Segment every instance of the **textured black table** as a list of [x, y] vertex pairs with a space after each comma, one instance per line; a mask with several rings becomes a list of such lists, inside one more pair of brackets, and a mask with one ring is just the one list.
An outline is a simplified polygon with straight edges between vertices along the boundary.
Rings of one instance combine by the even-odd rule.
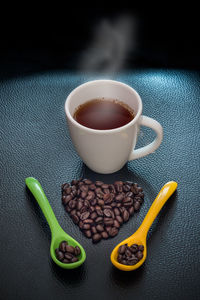
[[[64, 103], [69, 92], [78, 85], [90, 79], [109, 77], [109, 76], [53, 71], [1, 79], [0, 92], [0, 201], [1, 242], [0, 253], [0, 299], [7, 299], [130, 299], [199, 299], [200, 295], [199, 277], [200, 265], [200, 225], [199, 216], [200, 212], [199, 185], [200, 165], [199, 161], [200, 99], [199, 74], [191, 71], [165, 70], [140, 70], [116, 75], [111, 77], [129, 84], [139, 92], [143, 100], [143, 113], [156, 119], [164, 126], [164, 141], [155, 153], [136, 161], [130, 162], [119, 172], [109, 175], [101, 175], [93, 172], [84, 165], [74, 150], [68, 133], [64, 111]], [[95, 180], [99, 179], [110, 183], [117, 179], [137, 182], [143, 186], [145, 193], [145, 201], [139, 213], [134, 215], [132, 219], [122, 227], [119, 233], [115, 238], [103, 241], [95, 245], [81, 234], [78, 227], [74, 225], [61, 204], [61, 184], [82, 176]], [[178, 181], [178, 189], [165, 206], [153, 225], [148, 236], [148, 257], [146, 263], [137, 271], [130, 273], [120, 272], [111, 265], [109, 257], [114, 246], [137, 229], [162, 185], [170, 180]], [[25, 187], [25, 178], [29, 176], [34, 176], [40, 181], [62, 227], [83, 245], [87, 253], [87, 259], [84, 265], [78, 269], [70, 271], [60, 269], [51, 261], [49, 253], [50, 239], [50, 230], [35, 200]], [[149, 129], [141, 128], [138, 146], [144, 145], [153, 139], [154, 135]]]

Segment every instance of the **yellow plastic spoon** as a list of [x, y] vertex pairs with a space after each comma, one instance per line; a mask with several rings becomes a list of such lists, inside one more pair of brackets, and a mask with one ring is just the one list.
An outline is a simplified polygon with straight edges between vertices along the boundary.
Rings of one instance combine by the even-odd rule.
[[[142, 223], [136, 232], [128, 238], [123, 241], [114, 248], [111, 254], [111, 261], [114, 266], [121, 270], [126, 271], [130, 271], [134, 270], [138, 268], [143, 264], [146, 259], [147, 253], [147, 249], [146, 242], [147, 234], [152, 224], [160, 211], [166, 202], [174, 192], [176, 189], [178, 184], [176, 182], [172, 181], [165, 184], [160, 191], [151, 206], [149, 210]], [[127, 243], [129, 247], [133, 244], [143, 245], [144, 246], [143, 257], [137, 264], [133, 265], [126, 265], [122, 264], [117, 261], [118, 252], [118, 248], [122, 245]]]

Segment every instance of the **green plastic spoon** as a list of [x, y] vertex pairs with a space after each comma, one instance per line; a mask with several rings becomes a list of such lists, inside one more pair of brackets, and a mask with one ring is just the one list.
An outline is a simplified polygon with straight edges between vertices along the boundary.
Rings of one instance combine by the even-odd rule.
[[[51, 233], [51, 240], [50, 253], [53, 260], [57, 265], [63, 268], [68, 269], [73, 269], [78, 267], [83, 264], [86, 258], [86, 254], [85, 251], [81, 245], [64, 231], [60, 226], [51, 207], [45, 194], [40, 184], [36, 179], [32, 177], [28, 177], [25, 181], [27, 186], [34, 196], [38, 203], [50, 227]], [[69, 245], [76, 246], [80, 248], [81, 252], [78, 258], [78, 261], [73, 263], [63, 263], [57, 259], [55, 253], [55, 249], [59, 247], [59, 243], [63, 241], [67, 241]]]

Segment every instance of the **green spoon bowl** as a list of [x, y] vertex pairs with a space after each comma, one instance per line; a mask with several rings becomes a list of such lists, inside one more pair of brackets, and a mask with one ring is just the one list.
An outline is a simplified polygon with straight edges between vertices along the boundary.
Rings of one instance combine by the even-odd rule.
[[[74, 239], [70, 236], [62, 229], [57, 220], [54, 213], [44, 192], [38, 180], [32, 177], [28, 177], [25, 181], [27, 186], [37, 201], [49, 225], [51, 232], [51, 239], [50, 254], [53, 261], [60, 267], [66, 269], [73, 269], [78, 267], [83, 264], [86, 258], [86, 254], [84, 248]], [[78, 257], [78, 261], [73, 263], [63, 263], [56, 258], [55, 250], [59, 247], [59, 244], [63, 241], [67, 241], [69, 245], [73, 246], [73, 247], [77, 246], [80, 248], [81, 252], [79, 256]]]

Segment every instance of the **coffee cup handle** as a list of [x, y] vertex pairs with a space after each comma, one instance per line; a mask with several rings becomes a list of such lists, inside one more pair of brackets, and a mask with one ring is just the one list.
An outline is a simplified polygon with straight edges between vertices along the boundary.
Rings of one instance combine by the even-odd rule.
[[148, 155], [156, 150], [160, 145], [162, 141], [163, 137], [163, 129], [159, 122], [149, 117], [145, 116], [141, 116], [138, 122], [138, 125], [140, 125], [148, 127], [152, 129], [156, 132], [157, 135], [154, 141], [147, 145], [138, 149], [132, 151], [132, 152], [129, 157], [129, 161], [132, 160], [134, 160], [145, 156]]

